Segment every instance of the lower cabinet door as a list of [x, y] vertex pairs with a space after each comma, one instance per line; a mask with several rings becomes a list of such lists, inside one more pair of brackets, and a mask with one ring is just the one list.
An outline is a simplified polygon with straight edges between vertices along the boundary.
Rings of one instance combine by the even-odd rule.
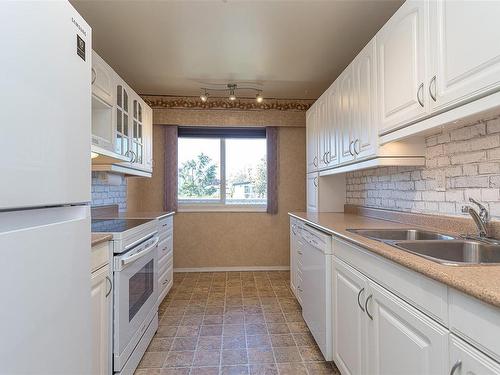
[[91, 320], [92, 342], [92, 369], [91, 374], [96, 375], [109, 375], [111, 371], [111, 316], [111, 303], [112, 295], [111, 291], [112, 287], [111, 281], [109, 278], [109, 266], [105, 266], [92, 273], [91, 278]]
[[454, 335], [450, 333], [449, 348], [450, 346], [449, 363], [449, 367], [445, 374], [456, 375], [491, 375], [500, 374], [500, 364], [488, 357], [484, 354]]
[[334, 361], [343, 375], [359, 375], [368, 373], [366, 370], [366, 329], [367, 317], [364, 310], [364, 302], [366, 297], [367, 287], [367, 279], [360, 273], [349, 266], [339, 259], [334, 258], [333, 263], [333, 299], [332, 303], [333, 307], [332, 311], [333, 315], [333, 336], [334, 340], [333, 345]]
[[368, 339], [369, 355], [367, 372], [371, 375], [421, 375], [448, 374], [448, 340], [449, 332], [444, 328], [405, 302], [371, 281], [367, 295], [366, 312], [368, 316]]

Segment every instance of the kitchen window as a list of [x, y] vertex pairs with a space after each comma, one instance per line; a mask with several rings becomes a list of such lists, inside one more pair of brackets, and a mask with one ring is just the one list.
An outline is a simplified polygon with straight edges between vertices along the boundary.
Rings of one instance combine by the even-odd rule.
[[180, 211], [198, 211], [202, 210], [217, 211], [266, 211], [267, 203], [267, 148], [265, 128], [250, 129], [230, 128], [182, 128], [178, 129], [178, 199]]

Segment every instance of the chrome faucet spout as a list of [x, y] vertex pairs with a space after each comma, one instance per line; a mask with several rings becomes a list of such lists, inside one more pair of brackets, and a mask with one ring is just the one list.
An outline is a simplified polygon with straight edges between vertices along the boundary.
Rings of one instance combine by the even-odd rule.
[[481, 238], [489, 237], [488, 232], [487, 223], [487, 219], [489, 216], [487, 210], [481, 204], [481, 207], [485, 209], [486, 214], [481, 215], [481, 214], [476, 211], [476, 210], [469, 206], [464, 206], [462, 207], [462, 211], [463, 213], [467, 213], [471, 216], [477, 227], [478, 231], [478, 236]]

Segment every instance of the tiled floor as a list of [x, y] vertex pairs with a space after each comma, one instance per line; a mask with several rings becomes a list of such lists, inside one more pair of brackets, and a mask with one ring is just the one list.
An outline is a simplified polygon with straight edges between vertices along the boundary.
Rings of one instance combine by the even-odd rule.
[[265, 272], [176, 273], [172, 290], [159, 308], [160, 318], [159, 328], [136, 371], [136, 375], [290, 375], [340, 374], [335, 366], [325, 361], [302, 318], [300, 307], [289, 288], [289, 272]]

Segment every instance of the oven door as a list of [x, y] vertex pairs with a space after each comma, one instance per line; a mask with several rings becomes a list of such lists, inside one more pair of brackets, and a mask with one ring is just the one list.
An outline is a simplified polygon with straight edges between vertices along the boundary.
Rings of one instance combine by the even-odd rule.
[[114, 332], [113, 349], [115, 360], [115, 371], [124, 365], [142, 335], [142, 331], [146, 328], [149, 323], [148, 318], [153, 316], [158, 295], [157, 284], [158, 275], [157, 264], [158, 235], [156, 235], [124, 253], [114, 257], [114, 313]]

